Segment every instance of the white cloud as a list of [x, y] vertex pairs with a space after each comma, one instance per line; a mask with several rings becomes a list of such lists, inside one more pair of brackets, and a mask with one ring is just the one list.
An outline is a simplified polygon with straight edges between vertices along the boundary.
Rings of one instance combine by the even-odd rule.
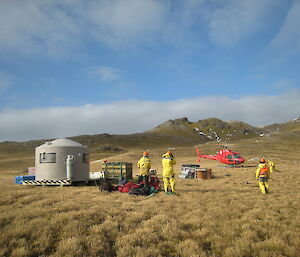
[[284, 52], [294, 53], [300, 51], [300, 31], [299, 27], [300, 23], [300, 1], [294, 1], [292, 5], [280, 30], [274, 39], [271, 44], [271, 46], [278, 48], [284, 49]]
[[11, 86], [14, 79], [15, 78], [11, 75], [7, 73], [3, 72], [0, 71], [0, 93], [2, 92]]
[[99, 76], [102, 81], [108, 81], [117, 80], [121, 78], [121, 70], [114, 68], [106, 66], [99, 66], [101, 67], [92, 68], [91, 70], [91, 74]]
[[165, 16], [168, 9], [168, 1], [150, 0], [129, 0], [125, 1], [121, 0], [105, 0], [103, 1], [96, 1], [88, 8], [88, 18], [92, 25], [93, 31], [99, 40], [112, 45], [121, 45], [145, 40], [147, 36], [150, 36], [160, 31], [163, 25]]
[[165, 16], [169, 1], [149, 0], [129, 0], [125, 1], [121, 0], [93, 0], [89, 1], [77, 0], [72, 1], [68, 0], [42, 0], [38, 1], [34, 0], [2, 0], [0, 3], [0, 47], [4, 50], [9, 50], [23, 54], [42, 53], [46, 53], [50, 55], [58, 56], [68, 51], [74, 50], [88, 38], [95, 36], [97, 40], [110, 46], [121, 45], [138, 42], [143, 42], [162, 29]]
[[256, 33], [262, 29], [266, 23], [268, 19], [268, 13], [272, 8], [277, 1], [271, 0], [240, 0], [238, 1], [234, 0], [225, 1], [226, 4], [221, 8], [217, 8], [212, 10], [210, 19], [209, 24], [209, 29], [210, 39], [217, 44], [221, 45], [230, 46], [235, 45], [249, 36], [254, 33]]
[[284, 122], [299, 116], [300, 104], [300, 91], [295, 91], [288, 94], [275, 96], [249, 96], [238, 99], [232, 99], [228, 97], [205, 97], [165, 102], [137, 101], [127, 101], [98, 105], [88, 105], [76, 107], [58, 107], [42, 108], [22, 110], [2, 110], [0, 113], [0, 141], [9, 140], [23, 140], [47, 138], [52, 138], [85, 134], [108, 133], [119, 133], [124, 134], [128, 133], [141, 132], [150, 129], [167, 120], [185, 116], [194, 121], [211, 117], [216, 117], [225, 120], [240, 120], [255, 125], [264, 125], [276, 122]]
[[193, 45], [198, 45], [205, 41], [203, 32], [208, 28], [210, 39], [217, 44], [224, 45], [234, 45], [251, 34], [260, 30], [264, 25], [269, 16], [269, 11], [276, 7], [276, 3], [284, 0], [230, 0], [226, 1], [208, 0], [188, 0], [184, 1], [160, 0], [92, 0], [88, 1], [78, 0], [1, 0], [0, 5], [0, 47], [4, 50], [8, 50], [24, 54], [43, 53], [54, 56], [59, 56], [74, 50], [93, 39], [105, 45], [113, 48], [143, 46], [163, 42], [169, 45], [188, 49]]
[[[31, 0], [16, 0], [12, 1], [8, 0], [2, 0], [0, 3], [0, 47], [4, 50], [9, 50], [24, 54], [29, 54], [38, 52], [53, 55], [58, 55], [69, 49], [78, 43], [79, 31], [78, 27], [80, 23], [71, 14], [72, 8], [69, 9], [69, 1], [65, 1], [51, 0], [47, 1], [43, 0], [39, 1]], [[63, 7], [71, 12], [64, 11]]]

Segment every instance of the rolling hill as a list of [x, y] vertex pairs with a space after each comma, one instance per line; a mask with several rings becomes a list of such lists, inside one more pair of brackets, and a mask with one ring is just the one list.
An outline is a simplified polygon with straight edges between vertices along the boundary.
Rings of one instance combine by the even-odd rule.
[[[111, 135], [106, 133], [93, 135], [82, 135], [69, 138], [88, 146], [93, 153], [125, 151], [126, 149], [137, 148], [149, 148], [166, 147], [164, 148], [189, 146], [208, 142], [229, 143], [244, 139], [249, 139], [260, 136], [285, 137], [293, 137], [293, 135], [300, 133], [300, 117], [289, 122], [280, 124], [274, 124], [267, 126], [258, 128], [243, 122], [237, 121], [223, 121], [219, 119], [213, 118], [201, 120], [194, 122], [189, 121], [187, 118], [179, 118], [181, 119], [169, 120], [150, 130], [143, 133], [139, 133], [126, 135]], [[13, 153], [30, 153], [38, 146], [51, 139], [35, 140], [24, 142], [18, 142], [6, 141], [0, 143], [0, 153], [10, 154]]]
[[271, 132], [300, 132], [300, 117], [299, 117], [285, 123], [275, 124], [274, 124], [267, 126], [266, 126], [263, 128]]
[[148, 132], [153, 133], [171, 135], [184, 136], [192, 139], [199, 142], [217, 141], [218, 142], [226, 143], [242, 139], [247, 139], [255, 137], [260, 135], [266, 132], [265, 128], [260, 128], [254, 127], [246, 123], [238, 121], [231, 121], [225, 122], [219, 119], [215, 118], [200, 120], [196, 122], [192, 122], [185, 118], [180, 118], [182, 119], [170, 120], [165, 122], [153, 129]]
[[[78, 142], [88, 146], [91, 150], [91, 152], [109, 152], [124, 151], [124, 149], [137, 148], [137, 147], [144, 148], [168, 147], [179, 146], [188, 146], [200, 143], [188, 137], [182, 136], [161, 134], [151, 133], [145, 133], [141, 133], [126, 135], [114, 135], [106, 134], [88, 135], [84, 135], [73, 137], [69, 137], [69, 139], [74, 140]], [[7, 141], [0, 143], [0, 153], [4, 153], [9, 154], [22, 152], [28, 153], [34, 151], [35, 148], [40, 145], [47, 141], [51, 141], [53, 139], [48, 139], [46, 140], [35, 140], [24, 142], [17, 142]]]

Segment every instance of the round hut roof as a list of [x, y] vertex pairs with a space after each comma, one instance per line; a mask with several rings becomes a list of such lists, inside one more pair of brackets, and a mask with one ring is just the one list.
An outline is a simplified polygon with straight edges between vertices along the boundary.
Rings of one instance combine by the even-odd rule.
[[44, 144], [39, 146], [38, 148], [41, 147], [41, 148], [44, 147], [82, 147], [86, 148], [88, 147], [76, 142], [69, 139], [63, 138], [62, 139], [58, 139], [51, 141], [47, 142]]

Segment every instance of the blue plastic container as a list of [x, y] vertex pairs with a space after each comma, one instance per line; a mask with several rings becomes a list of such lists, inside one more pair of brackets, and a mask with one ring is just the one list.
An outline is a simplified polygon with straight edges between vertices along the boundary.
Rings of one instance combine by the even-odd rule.
[[25, 175], [23, 176], [16, 176], [16, 178], [15, 183], [18, 184], [22, 184], [23, 181], [30, 181], [35, 180], [35, 176], [33, 175]]

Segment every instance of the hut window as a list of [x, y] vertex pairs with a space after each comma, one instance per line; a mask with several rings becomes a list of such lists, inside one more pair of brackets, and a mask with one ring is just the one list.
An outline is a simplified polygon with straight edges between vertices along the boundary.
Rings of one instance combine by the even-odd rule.
[[89, 163], [89, 154], [87, 153], [83, 153], [82, 157], [83, 155], [83, 163]]
[[40, 153], [40, 163], [55, 163], [56, 161], [56, 153]]

